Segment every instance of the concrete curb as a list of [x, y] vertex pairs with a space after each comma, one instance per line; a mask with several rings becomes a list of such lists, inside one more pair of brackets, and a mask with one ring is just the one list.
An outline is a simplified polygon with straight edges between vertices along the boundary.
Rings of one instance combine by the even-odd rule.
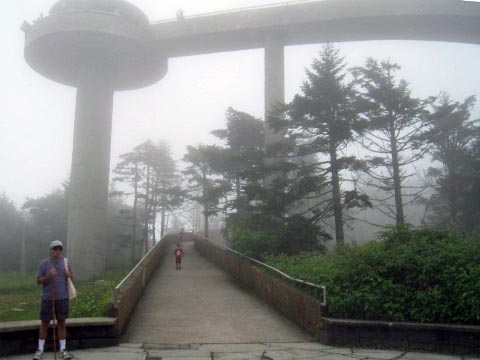
[[[109, 346], [113, 346], [118, 344], [118, 334], [116, 320], [115, 318], [98, 317], [100, 318], [75, 318], [67, 320], [67, 336], [69, 349], [82, 349]], [[33, 321], [26, 321], [4, 322], [0, 323], [0, 356], [5, 356], [30, 352], [35, 352], [38, 342], [38, 334], [40, 323], [39, 319]], [[45, 350], [48, 351], [52, 349], [53, 334], [52, 330], [49, 330], [46, 343]]]

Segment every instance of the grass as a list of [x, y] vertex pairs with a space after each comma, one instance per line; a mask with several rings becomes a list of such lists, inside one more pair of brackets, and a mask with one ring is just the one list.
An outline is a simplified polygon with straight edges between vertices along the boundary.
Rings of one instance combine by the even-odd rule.
[[[35, 273], [10, 272], [0, 275], [0, 322], [27, 320], [37, 320], [39, 316], [41, 287], [35, 283]], [[128, 269], [121, 269], [109, 271], [100, 279], [95, 279], [81, 283], [77, 282], [75, 284], [77, 291], [77, 298], [70, 302], [70, 318], [81, 317], [97, 317], [106, 316], [108, 303], [112, 296], [114, 288], [128, 272]]]
[[31, 273], [9, 272], [0, 276], [0, 322], [24, 320], [31, 320], [39, 318], [40, 299], [40, 288], [35, 281], [35, 274]]

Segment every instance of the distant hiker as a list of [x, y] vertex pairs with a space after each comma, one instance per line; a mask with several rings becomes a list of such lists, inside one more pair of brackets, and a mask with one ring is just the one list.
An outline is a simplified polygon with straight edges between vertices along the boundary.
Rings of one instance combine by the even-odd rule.
[[[50, 243], [50, 257], [41, 261], [37, 273], [37, 284], [42, 285], [40, 318], [41, 322], [39, 333], [38, 349], [34, 355], [33, 360], [40, 360], [43, 354], [45, 342], [47, 335], [49, 325], [52, 320], [56, 321], [61, 355], [64, 360], [73, 358], [66, 350], [66, 321], [69, 311], [69, 297], [67, 287], [67, 278], [73, 275], [70, 269], [66, 269], [64, 259], [62, 255], [63, 247], [62, 241], [55, 240]], [[56, 349], [56, 345], [54, 341], [54, 349]]]
[[180, 243], [178, 243], [173, 253], [173, 254], [175, 257], [176, 266], [176, 270], [181, 270], [181, 261], [184, 255], [183, 249], [181, 247]]

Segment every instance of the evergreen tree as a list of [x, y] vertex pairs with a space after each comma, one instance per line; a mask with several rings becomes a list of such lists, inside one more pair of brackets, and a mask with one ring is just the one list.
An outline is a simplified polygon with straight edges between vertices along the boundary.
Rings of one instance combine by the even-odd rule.
[[58, 239], [68, 246], [67, 241], [68, 207], [68, 185], [64, 184], [63, 188], [54, 190], [47, 194], [36, 198], [28, 198], [23, 205], [23, 209], [28, 210], [32, 217], [32, 225], [28, 232], [28, 237], [27, 241], [31, 244], [34, 252], [43, 254], [42, 249], [48, 248], [49, 243], [53, 240]]
[[472, 233], [480, 223], [480, 121], [471, 119], [471, 112], [475, 103], [475, 96], [469, 96], [463, 103], [451, 101], [448, 95], [443, 94], [434, 106], [434, 110], [430, 117], [430, 128], [423, 137], [430, 145], [429, 150], [434, 161], [438, 161], [442, 165], [438, 167], [431, 167], [428, 172], [434, 180], [433, 186], [436, 192], [426, 204], [427, 208], [428, 221], [436, 225], [445, 227], [449, 230], [461, 233]]
[[177, 173], [176, 166], [171, 155], [169, 143], [161, 141], [152, 149], [153, 153], [149, 157], [153, 180], [151, 184], [152, 188], [150, 192], [152, 199], [152, 210], [153, 212], [151, 221], [152, 227], [153, 243], [156, 243], [156, 217], [158, 212], [160, 212], [161, 218], [161, 226], [160, 237], [164, 236], [166, 229], [165, 217], [167, 212], [171, 212], [175, 209], [182, 205], [186, 194], [180, 185], [180, 179]]
[[[387, 193], [385, 197], [376, 199], [376, 208], [389, 217], [395, 220], [396, 224], [404, 224], [405, 220], [404, 209], [404, 201], [405, 193], [401, 191], [408, 187], [412, 196], [407, 202], [411, 203], [415, 201], [420, 191], [412, 185], [407, 185], [407, 179], [415, 174], [408, 168], [422, 157], [426, 151], [417, 140], [425, 126], [427, 115], [426, 107], [428, 102], [412, 97], [408, 84], [405, 80], [396, 81], [395, 74], [401, 67], [388, 61], [379, 62], [369, 57], [364, 67], [355, 68], [353, 72], [362, 90], [362, 98], [361, 107], [367, 130], [363, 135], [362, 143], [367, 150], [375, 155], [369, 157], [370, 170], [369, 175], [373, 180], [370, 184]], [[394, 205], [390, 204], [394, 198]]]
[[[143, 245], [143, 254], [148, 253], [151, 238], [152, 243], [156, 243], [156, 221], [158, 212], [161, 212], [161, 237], [165, 232], [165, 213], [181, 205], [184, 195], [180, 185], [179, 177], [167, 142], [161, 141], [155, 144], [151, 140], [147, 140], [134, 148], [132, 152], [126, 153], [121, 155], [122, 160], [113, 171], [118, 175], [113, 179], [118, 182], [126, 183], [133, 189], [129, 192], [120, 192], [124, 195], [133, 195], [134, 202], [133, 207], [132, 235], [131, 254], [132, 262], [135, 257], [135, 246], [137, 237], [140, 232]], [[143, 205], [142, 214], [142, 230], [138, 230], [140, 220], [139, 213], [139, 205]]]
[[234, 192], [233, 199], [230, 204], [231, 208], [236, 211], [246, 207], [251, 199], [252, 195], [250, 191], [252, 187], [256, 187], [263, 179], [264, 141], [264, 123], [260, 120], [246, 113], [235, 110], [230, 107], [226, 113], [226, 129], [220, 129], [212, 131], [212, 134], [225, 142], [225, 146], [211, 149], [211, 162], [210, 166], [213, 172], [223, 177], [223, 179], [229, 181]]
[[142, 159], [138, 151], [134, 150], [134, 151], [126, 153], [120, 155], [121, 160], [114, 169], [114, 172], [117, 176], [112, 179], [116, 182], [125, 183], [131, 187], [131, 191], [123, 191], [117, 192], [118, 195], [133, 196], [133, 205], [131, 217], [130, 251], [130, 261], [133, 266], [136, 262], [136, 247], [138, 236], [138, 203], [140, 192], [140, 184], [144, 174], [143, 173]]
[[189, 198], [201, 204], [203, 208], [204, 222], [204, 235], [207, 239], [209, 235], [209, 217], [215, 215], [221, 210], [219, 206], [220, 199], [225, 196], [227, 192], [231, 189], [229, 182], [215, 175], [211, 165], [215, 163], [216, 154], [218, 154], [218, 148], [214, 146], [209, 146], [201, 145], [197, 147], [187, 146], [187, 153], [184, 157], [184, 161], [190, 164], [183, 173], [188, 177], [188, 181], [190, 185], [189, 192]]
[[[355, 168], [361, 164], [355, 157], [342, 155], [347, 146], [354, 138], [354, 130], [360, 130], [356, 105], [357, 94], [352, 84], [347, 82], [346, 78], [347, 74], [345, 61], [339, 54], [339, 50], [330, 44], [326, 44], [322, 49], [318, 58], [313, 61], [311, 69], [306, 71], [307, 79], [303, 84], [301, 94], [297, 94], [291, 103], [287, 105], [286, 117], [274, 117], [268, 121], [274, 129], [285, 131], [289, 139], [295, 143], [295, 147], [290, 147], [291, 156], [303, 157], [309, 156], [311, 161], [306, 166], [305, 171], [314, 174], [321, 179], [327, 179], [328, 188], [323, 187], [320, 194], [315, 194], [320, 199], [310, 210], [318, 214], [333, 214], [335, 222], [335, 232], [337, 244], [344, 244], [344, 223], [343, 208], [355, 203], [363, 207], [369, 205], [367, 199], [355, 190], [342, 194], [342, 170], [349, 168]], [[317, 160], [318, 155], [326, 156], [325, 160]], [[324, 180], [318, 180], [318, 184]], [[327, 195], [328, 200], [324, 201]]]
[[21, 214], [17, 209], [14, 203], [4, 194], [0, 194], [0, 247], [2, 250], [0, 253], [0, 271], [6, 271], [19, 270], [20, 266], [20, 256], [22, 236], [23, 220]]
[[154, 213], [152, 208], [154, 207], [152, 193], [153, 175], [152, 171], [153, 159], [156, 150], [155, 145], [150, 139], [135, 147], [134, 150], [140, 159], [143, 172], [143, 177], [140, 186], [143, 191], [138, 197], [143, 201], [143, 227], [141, 233], [142, 233], [143, 247], [143, 254], [145, 255], [149, 249], [150, 227]]

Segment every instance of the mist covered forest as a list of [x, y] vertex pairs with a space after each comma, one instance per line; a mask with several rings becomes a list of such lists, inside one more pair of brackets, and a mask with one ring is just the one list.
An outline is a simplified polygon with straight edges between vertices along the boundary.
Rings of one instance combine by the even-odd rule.
[[[422, 99], [414, 97], [407, 79], [397, 77], [401, 65], [378, 59], [368, 58], [361, 67], [351, 67], [333, 45], [325, 45], [306, 71], [301, 90], [289, 104], [279, 104], [265, 121], [233, 108], [226, 109], [225, 128], [212, 131], [217, 140], [214, 144], [189, 145], [183, 159], [173, 159], [167, 141], [147, 140], [113, 162], [109, 204], [108, 245], [107, 258], [109, 267], [135, 262], [166, 233], [182, 229], [213, 237], [221, 237], [230, 246], [248, 255], [261, 259], [274, 255], [293, 255], [307, 252], [319, 255], [344, 244], [360, 244], [373, 239], [388, 226], [433, 228], [462, 237], [478, 234], [480, 227], [480, 123], [473, 112], [476, 101], [475, 93], [464, 99], [451, 99], [447, 89], [438, 89], [438, 93]], [[38, 260], [48, 255], [45, 250], [52, 239], [66, 240], [68, 197], [68, 180], [56, 190], [16, 206], [5, 193], [0, 196], [0, 271], [29, 270], [37, 266]], [[282, 136], [282, 141], [265, 145], [265, 124]]]

